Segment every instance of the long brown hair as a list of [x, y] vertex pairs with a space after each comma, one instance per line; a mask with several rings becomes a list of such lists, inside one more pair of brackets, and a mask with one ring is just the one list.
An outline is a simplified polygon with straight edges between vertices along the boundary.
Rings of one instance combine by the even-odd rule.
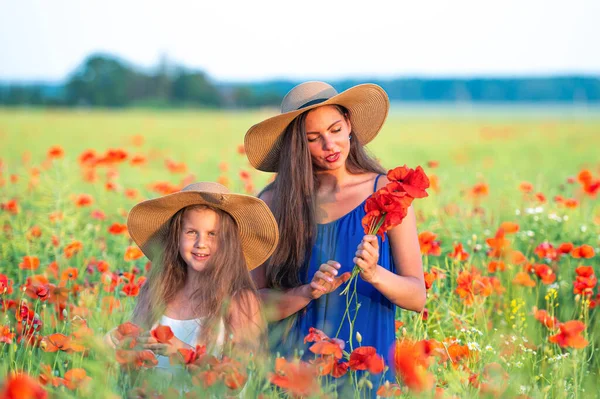
[[[311, 249], [316, 235], [315, 194], [318, 184], [306, 136], [305, 123], [307, 111], [294, 119], [287, 127], [282, 136], [277, 175], [274, 181], [262, 191], [272, 191], [272, 211], [278, 223], [280, 235], [278, 246], [266, 265], [267, 287], [284, 289], [296, 287], [302, 284], [300, 274], [306, 271], [307, 263], [311, 255]], [[350, 141], [349, 154], [345, 165], [351, 175], [369, 172], [384, 174], [387, 173], [378, 162], [368, 155], [364, 147], [356, 138]], [[343, 106], [333, 105], [346, 119], [350, 118], [349, 111]]]
[[[164, 250], [158, 260], [152, 264], [148, 279], [141, 289], [133, 314], [133, 322], [146, 328], [151, 328], [163, 315], [168, 304], [175, 299], [177, 293], [183, 289], [188, 278], [194, 278], [193, 284], [196, 288], [189, 300], [194, 305], [196, 317], [203, 317], [201, 336], [203, 344], [214, 345], [222, 321], [225, 327], [226, 340], [231, 331], [230, 313], [227, 306], [234, 300], [244, 316], [251, 320], [251, 300], [258, 301], [257, 291], [248, 271], [237, 226], [232, 217], [227, 213], [219, 209], [203, 205], [191, 205], [180, 210], [169, 220], [168, 233], [164, 243]], [[209, 209], [217, 213], [219, 222], [218, 235], [218, 250], [212, 255], [207, 268], [197, 275], [189, 275], [186, 263], [179, 253], [180, 238], [185, 212], [202, 209]]]

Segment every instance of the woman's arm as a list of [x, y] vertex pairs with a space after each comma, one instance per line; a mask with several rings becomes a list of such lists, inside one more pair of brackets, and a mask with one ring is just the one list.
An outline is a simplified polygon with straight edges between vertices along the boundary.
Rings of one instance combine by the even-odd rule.
[[[288, 317], [306, 307], [312, 300], [335, 290], [350, 278], [350, 273], [345, 273], [340, 276], [337, 276], [340, 266], [338, 262], [330, 261], [322, 265], [313, 277], [310, 283], [286, 290], [279, 290], [267, 288], [266, 267], [264, 264], [251, 271], [251, 275], [258, 290], [261, 299], [265, 307], [265, 315], [268, 321], [276, 321]], [[258, 196], [271, 208], [272, 198], [273, 192], [267, 188]]]
[[418, 239], [414, 211], [411, 205], [408, 210], [408, 214], [400, 225], [388, 231], [388, 236], [396, 269], [396, 273], [388, 270], [377, 264], [379, 256], [379, 249], [377, 237], [372, 235], [366, 235], [357, 250], [355, 261], [357, 265], [363, 269], [361, 276], [365, 281], [369, 282], [380, 292], [393, 303], [402, 308], [419, 312], [423, 310], [426, 300], [426, 292], [424, 280], [422, 261]]
[[[407, 215], [400, 224], [387, 232], [396, 269], [396, 274], [378, 265], [379, 251], [378, 242], [376, 236], [365, 236], [357, 249], [355, 261], [363, 270], [360, 275], [365, 281], [369, 282], [380, 292], [393, 303], [402, 308], [419, 312], [423, 310], [426, 300], [426, 292], [424, 280], [423, 267], [413, 206], [409, 206]], [[383, 176], [378, 180], [377, 190], [389, 183], [387, 176]]]
[[280, 290], [266, 288], [265, 266], [263, 265], [253, 270], [251, 273], [262, 301], [265, 306], [265, 314], [268, 321], [275, 321], [283, 319], [299, 311], [308, 305], [311, 301], [336, 290], [351, 277], [349, 271], [338, 277], [338, 271], [340, 267], [339, 263], [334, 261], [330, 261], [321, 265], [319, 270], [315, 274], [310, 283], [293, 288], [284, 291]]

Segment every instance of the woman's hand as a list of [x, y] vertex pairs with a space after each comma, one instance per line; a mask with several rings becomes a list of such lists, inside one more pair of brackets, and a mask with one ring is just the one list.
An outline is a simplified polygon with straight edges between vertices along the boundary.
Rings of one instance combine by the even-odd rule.
[[365, 235], [357, 248], [353, 261], [361, 270], [360, 275], [363, 280], [370, 283], [376, 281], [378, 267], [379, 251], [379, 246], [377, 236], [373, 235]]
[[137, 341], [142, 347], [144, 349], [150, 350], [155, 353], [155, 355], [169, 356], [178, 352], [178, 349], [185, 348], [193, 348], [189, 345], [188, 345], [174, 336], [170, 338], [169, 343], [160, 343], [151, 335], [150, 331], [146, 331], [138, 337]]
[[350, 278], [351, 274], [350, 272], [343, 273], [341, 276], [337, 276], [339, 272], [338, 271], [341, 266], [338, 262], [331, 260], [326, 263], [322, 264], [319, 269], [314, 275], [311, 281], [308, 285], [310, 298], [317, 299], [323, 295], [333, 292], [342, 284], [346, 282]]

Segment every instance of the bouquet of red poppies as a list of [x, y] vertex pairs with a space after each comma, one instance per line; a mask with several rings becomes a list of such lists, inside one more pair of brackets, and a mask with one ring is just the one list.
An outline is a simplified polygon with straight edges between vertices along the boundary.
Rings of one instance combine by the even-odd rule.
[[[409, 168], [405, 165], [396, 168], [389, 171], [387, 175], [389, 182], [386, 186], [378, 190], [374, 193], [366, 200], [365, 207], [366, 214], [362, 221], [364, 228], [365, 234], [378, 235], [385, 239], [384, 233], [401, 223], [406, 216], [410, 205], [415, 198], [423, 198], [429, 196], [425, 190], [429, 187], [429, 180], [421, 166], [419, 166], [415, 169]], [[351, 278], [348, 281], [346, 286], [340, 295], [347, 295], [352, 283], [360, 272], [360, 268], [355, 265], [353, 269]]]

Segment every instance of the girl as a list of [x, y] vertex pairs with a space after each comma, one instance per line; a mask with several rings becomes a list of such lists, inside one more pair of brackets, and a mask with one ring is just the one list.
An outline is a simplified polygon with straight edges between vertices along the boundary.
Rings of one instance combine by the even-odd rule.
[[[189, 185], [179, 192], [137, 204], [128, 215], [128, 227], [131, 237], [153, 263], [147, 280], [140, 292], [133, 316], [133, 323], [148, 330], [160, 325], [170, 326], [175, 336], [167, 345], [159, 343], [147, 333], [141, 339], [143, 346], [158, 355], [159, 367], [170, 368], [168, 356], [182, 348], [193, 348], [197, 345], [205, 345], [215, 353], [220, 353], [225, 346], [230, 347], [238, 354], [261, 351], [261, 338], [265, 331], [255, 287], [248, 272], [267, 260], [275, 248], [278, 240], [278, 229], [273, 216], [262, 200], [246, 195], [229, 193], [225, 187], [216, 183], [202, 182]], [[117, 344], [115, 333], [108, 335], [113, 346]]]
[[355, 330], [361, 333], [363, 346], [374, 346], [379, 354], [386, 356], [394, 342], [396, 307], [420, 312], [425, 304], [425, 289], [422, 264], [414, 213], [411, 206], [403, 223], [388, 232], [384, 241], [375, 236], [364, 235], [361, 221], [365, 214], [364, 201], [375, 191], [388, 183], [384, 169], [366, 153], [363, 147], [377, 135], [387, 116], [390, 101], [381, 87], [371, 84], [358, 85], [339, 94], [334, 88], [324, 82], [306, 82], [295, 87], [282, 100], [281, 113], [251, 127], [245, 135], [245, 150], [251, 164], [259, 170], [278, 173], [273, 182], [259, 195], [273, 211], [280, 230], [280, 243], [269, 261], [253, 271], [253, 279], [267, 302], [276, 295], [276, 312], [270, 315], [271, 321], [283, 320], [269, 327], [274, 350], [289, 355], [302, 348], [310, 356], [303, 341], [311, 326], [321, 330], [331, 337], [338, 337], [348, 343], [356, 338], [350, 335], [349, 323], [343, 323], [346, 306], [345, 298], [333, 292], [348, 279], [354, 263], [361, 268], [357, 299], [361, 305], [355, 320]]

